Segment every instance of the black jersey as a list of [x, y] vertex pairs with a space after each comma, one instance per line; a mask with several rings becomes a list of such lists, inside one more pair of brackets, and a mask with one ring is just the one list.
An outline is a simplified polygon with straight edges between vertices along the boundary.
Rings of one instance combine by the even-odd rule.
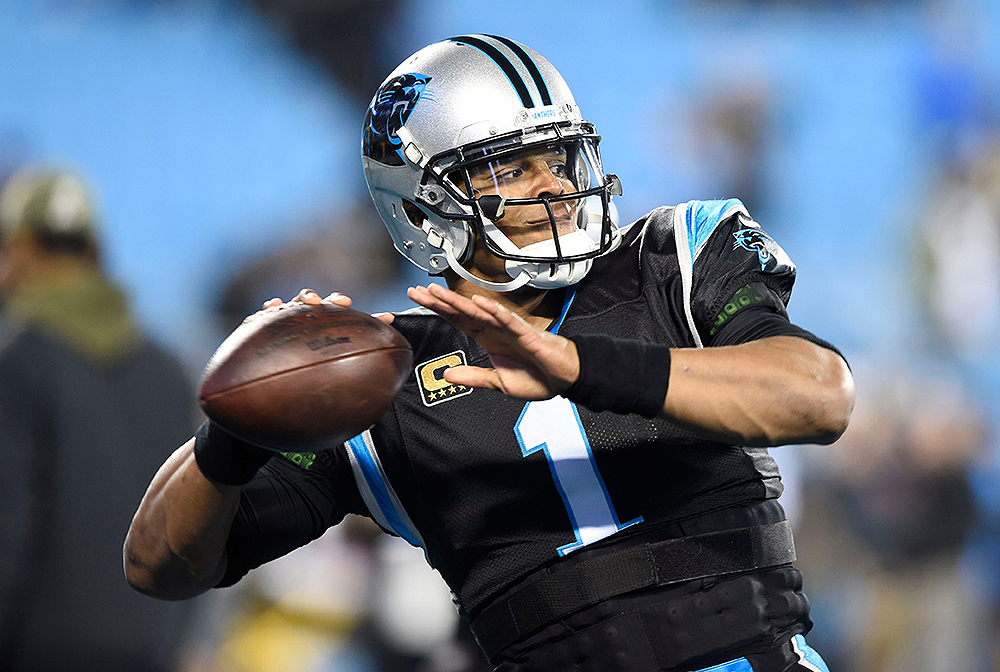
[[[423, 549], [429, 562], [440, 571], [469, 615], [527, 574], [585, 548], [613, 544], [692, 517], [777, 497], [782, 492], [776, 466], [765, 450], [713, 442], [667, 419], [593, 412], [561, 397], [527, 403], [495, 391], [452, 385], [442, 378], [446, 368], [463, 364], [490, 366], [486, 352], [473, 340], [430, 311], [419, 309], [397, 315], [394, 325], [413, 345], [415, 369], [389, 411], [367, 432], [314, 458], [297, 456], [301, 468], [273, 459], [246, 488], [229, 543], [229, 567], [223, 586], [232, 583], [252, 567], [315, 538], [349, 512], [360, 513]], [[561, 334], [598, 333], [678, 347], [698, 347], [734, 344], [762, 336], [796, 332], [784, 313], [796, 270], [781, 248], [754, 223], [738, 200], [690, 203], [657, 209], [625, 230], [617, 250], [597, 259], [583, 282], [567, 289], [562, 314], [550, 329]], [[303, 500], [296, 508], [305, 520], [298, 533], [261, 524], [260, 510], [287, 500]]]

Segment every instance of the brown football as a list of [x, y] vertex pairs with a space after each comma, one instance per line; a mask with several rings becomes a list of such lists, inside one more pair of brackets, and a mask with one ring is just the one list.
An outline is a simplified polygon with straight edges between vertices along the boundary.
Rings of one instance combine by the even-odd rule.
[[283, 451], [310, 452], [340, 444], [370, 427], [389, 407], [413, 367], [411, 346], [396, 329], [365, 313], [325, 303], [318, 305], [292, 303], [259, 315], [241, 325], [220, 345], [202, 373], [199, 394], [202, 409], [215, 423], [252, 444]]

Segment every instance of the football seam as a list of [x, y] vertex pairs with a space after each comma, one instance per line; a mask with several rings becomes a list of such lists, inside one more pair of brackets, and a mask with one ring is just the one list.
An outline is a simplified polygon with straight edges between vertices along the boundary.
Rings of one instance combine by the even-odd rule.
[[375, 348], [354, 352], [336, 357], [295, 367], [263, 376], [213, 393], [207, 396], [200, 396], [200, 402], [207, 402], [220, 395], [225, 394], [280, 376], [317, 365], [333, 362], [351, 357], [365, 354], [373, 352], [386, 352], [401, 351], [413, 353], [410, 348], [393, 347], [395, 348]]

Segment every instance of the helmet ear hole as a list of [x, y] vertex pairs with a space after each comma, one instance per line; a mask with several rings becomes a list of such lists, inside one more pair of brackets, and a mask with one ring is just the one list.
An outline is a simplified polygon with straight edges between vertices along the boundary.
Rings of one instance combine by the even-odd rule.
[[424, 212], [414, 203], [406, 199], [402, 199], [402, 210], [407, 220], [410, 224], [418, 229], [422, 227], [427, 218]]
[[[428, 221], [428, 217], [416, 203], [406, 199], [402, 199], [402, 210], [409, 224], [419, 229], [423, 229], [424, 224]], [[474, 250], [474, 245], [475, 235], [471, 227], [466, 227], [469, 237], [469, 242], [459, 256], [460, 263], [466, 263], [471, 257]]]

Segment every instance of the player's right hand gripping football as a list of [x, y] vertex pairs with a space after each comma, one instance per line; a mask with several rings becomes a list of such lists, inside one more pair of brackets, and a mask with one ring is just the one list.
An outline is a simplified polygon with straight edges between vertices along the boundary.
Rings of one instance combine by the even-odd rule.
[[474, 338], [489, 354], [493, 368], [462, 366], [448, 368], [444, 373], [445, 380], [454, 384], [498, 390], [511, 397], [528, 400], [548, 399], [568, 389], [579, 377], [579, 357], [575, 345], [571, 340], [532, 325], [496, 301], [483, 296], [465, 297], [440, 285], [433, 284], [426, 287], [411, 287], [407, 293], [411, 300], [437, 313], [458, 329]]
[[[261, 315], [269, 313], [279, 309], [283, 306], [298, 303], [310, 305], [318, 305], [323, 302], [332, 303], [348, 309], [353, 302], [351, 298], [339, 292], [333, 292], [322, 299], [316, 291], [308, 288], [304, 288], [292, 299], [286, 303], [280, 298], [276, 297], [264, 302], [261, 310], [247, 317], [244, 321], [249, 321]], [[394, 315], [390, 313], [377, 313], [373, 315], [387, 324], [393, 323]]]

